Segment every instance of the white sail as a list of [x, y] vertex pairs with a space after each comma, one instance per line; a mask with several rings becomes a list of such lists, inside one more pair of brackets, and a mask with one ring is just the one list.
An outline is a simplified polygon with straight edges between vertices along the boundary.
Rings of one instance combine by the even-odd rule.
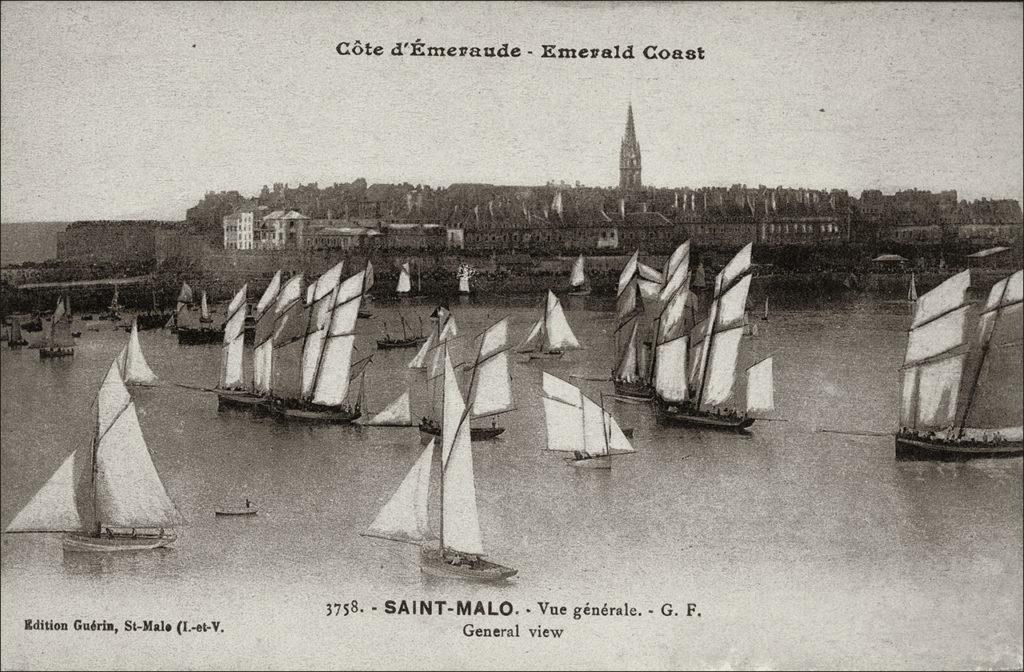
[[[318, 376], [318, 370], [321, 365], [325, 342], [328, 336], [328, 326], [336, 304], [336, 295], [340, 282], [343, 262], [339, 262], [316, 280], [307, 290], [306, 303], [309, 307], [308, 322], [303, 343], [302, 362], [301, 393], [303, 398], [312, 397]], [[351, 277], [347, 282], [352, 283]], [[358, 291], [362, 291], [361, 284]], [[362, 277], [362, 273], [356, 275]]]
[[320, 300], [331, 294], [341, 281], [341, 276], [345, 261], [341, 261], [320, 276], [315, 283], [309, 287], [307, 305]]
[[583, 430], [582, 445], [578, 450], [592, 457], [604, 456], [609, 453], [608, 449], [607, 432], [608, 428], [604, 420], [604, 411], [600, 406], [585, 396], [581, 395], [583, 422]]
[[493, 355], [488, 359], [477, 366], [474, 374], [476, 379], [472, 391], [471, 400], [472, 416], [476, 418], [492, 415], [512, 410], [514, 406], [509, 372], [507, 352], [503, 351]]
[[267, 341], [255, 347], [253, 352], [254, 362], [253, 386], [256, 391], [264, 394], [270, 392], [272, 383], [273, 341], [268, 339]]
[[444, 325], [438, 337], [438, 343], [444, 343], [458, 336], [459, 330], [454, 318], [449, 317], [444, 321]]
[[179, 312], [184, 306], [191, 304], [194, 300], [194, 294], [192, 289], [187, 282], [184, 282], [179, 292], [177, 299], [175, 312]]
[[435, 346], [435, 337], [432, 331], [425, 342], [424, 342], [415, 356], [407, 365], [409, 369], [422, 369], [426, 367], [428, 352]]
[[774, 388], [773, 361], [772, 357], [768, 357], [747, 369], [747, 387], [746, 404], [748, 413], [757, 413], [770, 412], [774, 410]]
[[570, 452], [580, 449], [584, 430], [582, 400], [582, 394], [578, 388], [543, 371], [542, 377], [543, 397], [547, 441], [545, 446], [546, 450]]
[[436, 440], [431, 439], [392, 497], [380, 511], [364, 535], [404, 542], [417, 543], [434, 538], [429, 528], [428, 519], [428, 505], [430, 468]]
[[561, 305], [554, 293], [549, 290], [547, 301], [545, 333], [545, 345], [547, 350], [560, 351], [582, 349], [566, 319]]
[[89, 483], [92, 475], [91, 460], [91, 446], [83, 446], [68, 456], [57, 470], [36, 493], [6, 528], [4, 532], [79, 532], [92, 528], [92, 503], [90, 497]]
[[368, 293], [375, 283], [375, 279], [374, 268], [371, 261], [368, 260], [365, 268], [364, 285], [364, 293]]
[[376, 414], [368, 421], [362, 424], [373, 426], [414, 426], [412, 420], [410, 400], [410, 395], [408, 389], [393, 401], [383, 410]]
[[733, 326], [737, 322], [744, 318], [747, 298], [752, 276], [748, 274], [722, 295], [718, 300], [718, 306], [716, 322], [718, 328]]
[[638, 261], [637, 266], [637, 274], [643, 279], [660, 285], [664, 282], [664, 278], [661, 272], [643, 263]]
[[662, 290], [662, 283], [642, 278], [638, 278], [638, 286], [642, 297], [646, 300], [653, 300], [658, 298]]
[[[970, 307], [965, 305], [930, 321], [910, 331], [904, 365], [909, 365], [929, 358], [948, 351], [964, 343], [967, 316]], [[924, 300], [923, 296], [920, 301]]]
[[690, 346], [688, 354], [689, 366], [689, 382], [691, 388], [697, 388], [704, 374], [704, 369], [706, 365], [706, 359], [704, 356], [704, 349], [710, 330], [710, 323], [706, 318], [693, 327], [690, 333]]
[[119, 362], [123, 381], [128, 384], [143, 385], [151, 385], [157, 383], [157, 377], [148, 365], [142, 351], [138, 333], [137, 320], [133, 324], [128, 343]]
[[630, 258], [620, 273], [617, 289], [617, 295], [622, 293], [626, 286], [637, 272], [639, 250], [637, 250]]
[[715, 334], [711, 341], [711, 351], [708, 358], [705, 386], [701, 403], [713, 406], [724, 403], [732, 393], [739, 347], [743, 332], [742, 327], [732, 328]]
[[912, 328], [916, 328], [920, 325], [931, 320], [964, 304], [966, 300], [966, 295], [971, 283], [969, 269], [951, 277], [935, 288], [919, 297], [916, 306]]
[[569, 282], [569, 286], [576, 288], [583, 286], [586, 282], [586, 278], [584, 266], [585, 264], [585, 257], [581, 254], [576, 260], [573, 265]]
[[532, 352], [537, 350], [541, 347], [542, 343], [541, 337], [544, 323], [544, 318], [542, 317], [532, 326], [530, 331], [525, 339], [517, 347], [517, 351], [522, 352]]
[[715, 295], [717, 297], [735, 281], [734, 280], [750, 270], [751, 266], [752, 243], [749, 243], [735, 255], [721, 272], [716, 276]]
[[211, 318], [207, 300], [207, 295], [204, 289], [201, 295], [201, 320], [210, 320]]
[[325, 339], [316, 377], [313, 401], [318, 404], [335, 405], [341, 404], [349, 391], [351, 358], [355, 339], [355, 328], [360, 303], [362, 296], [365, 271], [361, 271], [343, 282], [337, 289], [335, 303], [327, 325], [324, 329]]
[[658, 342], [664, 342], [678, 337], [688, 332], [696, 322], [696, 309], [697, 299], [696, 294], [682, 287], [673, 294], [663, 310], [658, 321]]
[[912, 302], [916, 302], [918, 298], [918, 295], [916, 287], [915, 277], [912, 272], [908, 292], [908, 301]]
[[671, 285], [679, 282], [680, 278], [685, 279], [689, 272], [690, 241], [688, 240], [678, 246], [670, 256], [666, 263], [663, 274], [667, 291], [663, 298], [667, 298], [670, 293], [679, 287], [678, 283], [673, 289]]
[[411, 280], [408, 262], [402, 264], [399, 278], [396, 289], [396, 293], [401, 294], [408, 294], [411, 290]]
[[243, 285], [233, 298], [227, 310], [227, 317], [224, 330], [221, 375], [220, 386], [226, 388], [241, 386], [243, 378], [243, 366], [242, 359], [244, 347], [245, 306], [247, 285]]
[[660, 343], [656, 348], [654, 382], [657, 393], [662, 399], [672, 402], [683, 402], [689, 398], [688, 385], [688, 371], [687, 364], [689, 345], [689, 339], [686, 335]]
[[618, 365], [616, 368], [615, 377], [618, 380], [628, 382], [636, 382], [640, 377], [640, 366], [638, 361], [637, 352], [638, 346], [637, 342], [638, 328], [639, 326], [638, 321], [633, 321], [633, 325], [629, 338], [621, 352]]
[[469, 277], [468, 273], [464, 273], [460, 274], [459, 280], [459, 284], [458, 288], [460, 293], [470, 293]]
[[957, 396], [961, 381], [965, 359], [964, 354], [929, 362], [918, 367], [917, 394], [917, 414], [915, 427], [947, 427], [954, 422], [957, 406]]
[[465, 412], [465, 406], [450, 359], [446, 353], [444, 368], [444, 409], [442, 425], [442, 547], [459, 552], [476, 555], [484, 555], [477, 509], [469, 422]]
[[265, 314], [276, 299], [281, 287], [281, 277], [282, 273], [279, 269], [275, 274], [262, 295], [257, 305], [256, 312], [257, 318]]

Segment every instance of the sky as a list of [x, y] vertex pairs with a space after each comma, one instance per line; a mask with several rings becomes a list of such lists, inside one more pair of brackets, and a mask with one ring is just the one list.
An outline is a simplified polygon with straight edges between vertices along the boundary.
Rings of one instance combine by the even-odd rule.
[[[754, 184], [847, 189], [957, 189], [961, 198], [1016, 198], [1023, 195], [1022, 4], [757, 3], [303, 4], [267, 3], [4, 3], [0, 9], [0, 222], [147, 217], [178, 219], [208, 191], [237, 190], [249, 196], [274, 183], [405, 182], [444, 186], [457, 181], [538, 186], [550, 180], [609, 187], [618, 183], [618, 154], [628, 103], [633, 102], [645, 184], [666, 187]], [[393, 43], [418, 40], [440, 46], [516, 46], [535, 53], [514, 60], [388, 56]], [[634, 60], [567, 60], [539, 58], [543, 44], [571, 47], [634, 46]], [[648, 61], [639, 53], [646, 46], [705, 50], [705, 60]], [[358, 40], [385, 46], [385, 56], [339, 56], [335, 45]]]

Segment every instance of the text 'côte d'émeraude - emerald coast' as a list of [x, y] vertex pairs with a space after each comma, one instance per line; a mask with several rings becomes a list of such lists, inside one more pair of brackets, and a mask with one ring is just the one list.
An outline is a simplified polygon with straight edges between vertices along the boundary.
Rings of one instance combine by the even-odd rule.
[[[339, 42], [335, 49], [340, 56], [409, 56], [491, 58], [518, 58], [524, 55], [536, 55], [534, 50], [504, 44], [487, 46], [474, 46], [462, 45], [454, 46], [430, 45], [418, 39], [412, 42], [397, 42], [389, 49], [383, 45], [359, 40]], [[634, 45], [616, 45], [608, 47], [563, 47], [546, 43], [536, 54], [541, 58], [570, 59], [630, 59], [641, 58], [649, 60], [705, 60], [706, 54], [704, 47], [688, 48], [671, 48], [655, 44], [634, 49]]]

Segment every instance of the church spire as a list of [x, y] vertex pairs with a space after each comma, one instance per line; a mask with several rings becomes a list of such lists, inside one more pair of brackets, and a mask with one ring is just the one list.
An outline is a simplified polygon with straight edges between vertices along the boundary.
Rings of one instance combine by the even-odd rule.
[[641, 156], [640, 147], [636, 137], [632, 107], [630, 102], [628, 107], [625, 133], [620, 148], [620, 190], [628, 192], [638, 191], [642, 188], [641, 175]]

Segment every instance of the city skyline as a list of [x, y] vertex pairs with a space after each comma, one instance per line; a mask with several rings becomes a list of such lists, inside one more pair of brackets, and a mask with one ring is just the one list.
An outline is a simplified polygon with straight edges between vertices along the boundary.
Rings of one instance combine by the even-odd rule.
[[[273, 183], [404, 182], [440, 187], [461, 182], [540, 186], [550, 181], [614, 188], [619, 182], [619, 150], [626, 107], [632, 104], [643, 161], [643, 185], [662, 188], [749, 185], [861, 190], [956, 189], [961, 199], [1022, 198], [1021, 7], [1017, 5], [592, 5], [415, 5], [389, 12], [379, 6], [267, 5], [164, 5], [128, 16], [108, 5], [31, 5], [5, 2], [3, 21], [2, 221], [112, 219], [136, 216], [177, 219], [207, 191], [236, 190], [248, 196]], [[673, 48], [705, 47], [707, 60], [674, 62], [547, 60], [535, 56], [500, 62], [337, 55], [333, 47], [343, 39], [363, 39], [385, 45], [418, 38], [437, 44], [560, 46], [664, 45]]]

